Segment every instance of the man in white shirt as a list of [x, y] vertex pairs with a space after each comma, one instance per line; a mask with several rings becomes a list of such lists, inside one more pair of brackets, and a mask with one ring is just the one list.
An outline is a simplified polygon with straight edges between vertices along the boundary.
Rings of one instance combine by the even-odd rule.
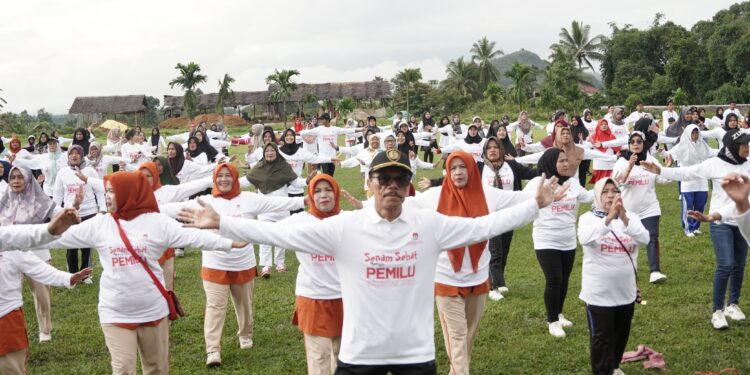
[[672, 100], [671, 99], [667, 101], [667, 110], [666, 110], [662, 112], [662, 117], [663, 121], [662, 124], [669, 124], [669, 120], [671, 117], [675, 121], [677, 120], [679, 116], [674, 109], [674, 105]]
[[611, 123], [612, 118], [614, 111], [615, 108], [614, 105], [608, 105], [608, 113], [603, 117], [609, 122], [607, 123]]
[[[317, 136], [318, 154], [324, 157], [332, 158], [336, 156], [336, 147], [339, 135], [344, 134], [352, 134], [358, 131], [362, 131], [364, 128], [348, 128], [332, 127], [330, 123], [331, 119], [329, 113], [325, 113], [320, 116], [321, 126], [311, 129], [301, 130], [300, 137], [311, 136]], [[324, 173], [333, 176], [335, 171], [335, 163], [321, 163], [318, 168]]]
[[396, 133], [401, 122], [404, 122], [403, 118], [403, 114], [402, 111], [398, 111], [396, 114], [396, 118], [393, 120], [392, 125], [392, 129], [393, 133]]
[[641, 118], [646, 116], [646, 114], [643, 110], [643, 103], [641, 102], [636, 102], [636, 106], [635, 111], [631, 112], [631, 114], [624, 120], [625, 124], [635, 123], [635, 122]]
[[395, 149], [379, 153], [374, 159], [369, 174], [368, 185], [374, 196], [374, 205], [357, 211], [343, 212], [336, 216], [314, 223], [292, 224], [281, 226], [260, 222], [219, 216], [211, 207], [202, 202], [203, 210], [184, 209], [178, 217], [193, 227], [219, 229], [226, 236], [255, 240], [307, 252], [334, 256], [340, 277], [344, 308], [344, 318], [341, 348], [336, 374], [385, 373], [390, 371], [396, 374], [435, 374], [434, 319], [434, 282], [438, 257], [441, 251], [482, 241], [530, 222], [539, 213], [539, 208], [549, 205], [554, 198], [556, 179], [552, 179], [537, 190], [535, 199], [522, 200], [518, 205], [478, 218], [449, 217], [436, 212], [402, 205], [408, 193], [412, 173], [408, 157]]
[[729, 102], [729, 108], [725, 110], [724, 114], [725, 118], [727, 114], [732, 113], [738, 116], [738, 122], [742, 123], [743, 119], [744, 121], [744, 116], [742, 116], [741, 111], [736, 106], [736, 101], [733, 100]]

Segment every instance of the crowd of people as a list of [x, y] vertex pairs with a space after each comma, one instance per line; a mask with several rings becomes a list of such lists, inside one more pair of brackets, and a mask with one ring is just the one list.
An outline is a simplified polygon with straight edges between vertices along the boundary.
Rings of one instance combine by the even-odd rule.
[[[148, 138], [140, 128], [110, 130], [100, 144], [91, 129], [77, 128], [69, 140], [56, 132], [29, 137], [25, 148], [17, 137], [0, 138], [0, 230], [2, 236], [0, 265], [0, 374], [24, 374], [29, 342], [24, 321], [21, 287], [25, 278], [34, 296], [40, 343], [52, 340], [51, 286], [70, 287], [99, 281], [99, 319], [114, 374], [135, 374], [138, 356], [145, 374], [168, 374], [170, 323], [183, 313], [174, 291], [175, 260], [187, 249], [201, 250], [201, 277], [206, 297], [204, 335], [207, 366], [221, 365], [221, 344], [229, 297], [234, 305], [240, 349], [253, 348], [253, 297], [256, 277], [269, 278], [273, 270], [286, 273], [285, 250], [293, 250], [298, 260], [293, 322], [303, 332], [308, 374], [435, 374], [434, 304], [442, 330], [452, 374], [469, 374], [472, 349], [488, 299], [499, 304], [510, 295], [505, 272], [515, 230], [531, 223], [533, 247], [545, 280], [543, 299], [549, 335], [562, 339], [573, 322], [562, 314], [579, 245], [583, 260], [579, 298], [585, 303], [590, 335], [591, 370], [595, 374], [623, 374], [619, 366], [629, 335], [635, 304], [640, 302], [637, 273], [639, 248], [646, 247], [650, 283], [664, 283], [660, 253], [660, 206], [655, 184], [677, 181], [682, 208], [681, 229], [688, 239], [701, 234], [700, 224], [707, 221], [716, 256], [711, 323], [716, 330], [729, 328], [728, 320], [745, 320], [739, 301], [747, 255], [750, 130], [733, 102], [709, 120], [701, 108], [683, 108], [678, 115], [670, 101], [661, 122], [640, 104], [627, 116], [622, 108], [611, 106], [601, 119], [587, 108], [579, 115], [557, 110], [547, 123], [538, 124], [523, 110], [515, 123], [507, 116], [487, 122], [475, 115], [467, 126], [457, 114], [435, 121], [429, 111], [419, 118], [399, 112], [385, 126], [374, 117], [336, 128], [327, 112], [279, 132], [258, 122], [245, 135], [230, 138], [222, 124], [189, 126], [186, 132], [164, 137], [155, 127]], [[360, 169], [366, 199], [362, 202], [341, 188], [335, 177], [336, 167]], [[51, 267], [50, 249], [67, 249], [67, 272]], [[442, 178], [415, 180], [416, 170], [443, 166]], [[239, 165], [249, 171], [243, 176], [227, 150], [238, 145], [248, 147]], [[101, 270], [92, 271], [91, 249], [97, 252]], [[705, 213], [709, 179], [712, 186], [709, 211]], [[591, 203], [591, 210], [579, 215], [580, 203]], [[718, 139], [719, 149], [710, 147], [709, 139]], [[535, 140], [533, 129], [548, 133]], [[343, 212], [342, 200], [355, 208]], [[259, 263], [253, 245], [259, 246]]]

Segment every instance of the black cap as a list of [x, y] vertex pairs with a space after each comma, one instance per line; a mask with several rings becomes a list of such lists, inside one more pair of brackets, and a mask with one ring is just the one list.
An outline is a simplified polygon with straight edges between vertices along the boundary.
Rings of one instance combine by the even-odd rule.
[[330, 114], [326, 112], [327, 113], [324, 113], [320, 116], [317, 118], [325, 120], [329, 120], [331, 119]]
[[376, 117], [374, 116], [368, 116], [367, 118], [368, 122], [370, 120], [375, 120], [376, 122]]
[[48, 144], [50, 142], [59, 143], [59, 142], [58, 138], [50, 136], [49, 138], [48, 136], [48, 142], [47, 140]]
[[744, 143], [750, 143], [750, 134], [741, 131], [741, 129], [729, 129], [723, 138], [724, 145]]
[[370, 173], [386, 168], [391, 167], [401, 168], [411, 174], [412, 172], [409, 159], [407, 155], [395, 149], [392, 149], [387, 151], [383, 151], [377, 154], [373, 159], [371, 163]]

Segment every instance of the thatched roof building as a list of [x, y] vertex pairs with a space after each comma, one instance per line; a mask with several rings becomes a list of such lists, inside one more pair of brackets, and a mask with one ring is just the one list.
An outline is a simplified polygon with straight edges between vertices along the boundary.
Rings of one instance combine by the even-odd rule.
[[148, 108], [145, 95], [130, 95], [128, 96], [108, 96], [86, 97], [76, 97], [69, 111], [69, 114], [123, 114], [144, 113], [148, 111]]

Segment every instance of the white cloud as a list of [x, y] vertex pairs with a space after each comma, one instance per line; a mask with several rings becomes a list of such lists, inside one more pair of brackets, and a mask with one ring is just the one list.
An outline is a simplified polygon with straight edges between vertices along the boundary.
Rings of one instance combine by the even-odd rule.
[[201, 88], [206, 92], [215, 91], [218, 79], [226, 72], [236, 77], [235, 90], [261, 90], [265, 88], [264, 78], [275, 69], [300, 69], [299, 82], [328, 82], [370, 80], [376, 75], [389, 78], [405, 67], [420, 67], [425, 79], [442, 79], [447, 61], [468, 54], [472, 43], [483, 36], [497, 42], [497, 47], [507, 53], [524, 48], [547, 58], [549, 45], [556, 41], [559, 30], [575, 19], [590, 24], [594, 33], [609, 34], [608, 21], [647, 28], [656, 12], [664, 12], [668, 19], [688, 27], [730, 5], [732, 1], [654, 1], [636, 0], [624, 4], [589, 0], [557, 3], [529, 0], [521, 3], [470, 1], [401, 1], [355, 2], [336, 0], [317, 2], [295, 1], [252, 2], [234, 0], [208, 3], [196, 0], [159, 2], [141, 0], [121, 1], [86, 0], [71, 2], [28, 0], [4, 5], [0, 17], [0, 88], [8, 111], [35, 110], [42, 107], [55, 113], [66, 112], [75, 96], [143, 93], [161, 98], [165, 94], [180, 94], [177, 89], [171, 90], [167, 83], [177, 75], [174, 67], [177, 62], [197, 61], [210, 80]]

